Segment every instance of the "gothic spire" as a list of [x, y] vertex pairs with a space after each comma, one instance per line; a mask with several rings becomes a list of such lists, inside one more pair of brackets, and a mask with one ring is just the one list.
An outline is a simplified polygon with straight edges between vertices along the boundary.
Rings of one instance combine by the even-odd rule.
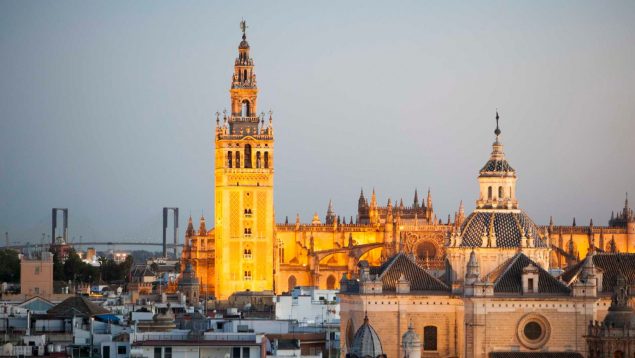
[[416, 209], [419, 207], [418, 194], [417, 188], [416, 190], [415, 188], [413, 204], [413, 208]]
[[205, 219], [203, 215], [201, 215], [199, 226], [199, 236], [203, 236], [207, 234], [206, 226], [205, 221]]
[[428, 188], [427, 197], [427, 201], [426, 205], [428, 208], [432, 208], [432, 201], [431, 192], [430, 188]]
[[185, 235], [186, 237], [190, 237], [194, 235], [193, 220], [191, 215], [190, 214], [188, 221], [188, 223]]
[[375, 189], [373, 188], [371, 199], [370, 207], [375, 208], [377, 207], [377, 202], [376, 198]]
[[335, 215], [333, 208], [332, 200], [330, 199], [329, 198], [329, 202], [326, 215], [326, 224], [332, 224], [334, 223], [336, 218]]

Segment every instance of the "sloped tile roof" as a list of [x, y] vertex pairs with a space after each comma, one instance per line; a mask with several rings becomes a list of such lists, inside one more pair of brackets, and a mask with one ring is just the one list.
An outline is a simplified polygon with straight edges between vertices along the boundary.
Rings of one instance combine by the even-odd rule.
[[78, 316], [91, 317], [100, 314], [110, 313], [110, 311], [92, 302], [87, 298], [83, 296], [75, 296], [66, 299], [57, 305], [48, 310], [47, 314], [58, 317], [69, 317]]
[[399, 253], [388, 260], [381, 266], [375, 269], [371, 269], [371, 273], [376, 273], [381, 280], [383, 285], [382, 289], [385, 291], [396, 291], [396, 283], [402, 275], [410, 282], [410, 291], [436, 291], [449, 292], [451, 288], [438, 279], [429, 274], [425, 269], [420, 266], [404, 253]]
[[[593, 264], [602, 271], [603, 275], [601, 291], [605, 292], [612, 292], [617, 282], [617, 276], [621, 273], [626, 277], [628, 285], [635, 285], [635, 253], [603, 253], [596, 253], [593, 257]], [[570, 268], [561, 275], [562, 279], [569, 284], [573, 283], [580, 272], [584, 263], [584, 260]]]
[[509, 259], [489, 274], [489, 278], [494, 282], [494, 293], [511, 294], [522, 294], [522, 274], [525, 267], [531, 264], [537, 268], [539, 273], [538, 284], [538, 290], [537, 294], [555, 294], [568, 295], [570, 292], [570, 288], [549, 273], [521, 252]]

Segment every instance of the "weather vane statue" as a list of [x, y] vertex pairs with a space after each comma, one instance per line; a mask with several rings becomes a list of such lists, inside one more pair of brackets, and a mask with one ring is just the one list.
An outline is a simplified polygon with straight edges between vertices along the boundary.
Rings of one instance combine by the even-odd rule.
[[240, 24], [240, 28], [243, 33], [244, 37], [246, 34], [246, 30], [248, 26], [247, 27], [246, 22], [243, 18], [243, 20], [241, 20]]

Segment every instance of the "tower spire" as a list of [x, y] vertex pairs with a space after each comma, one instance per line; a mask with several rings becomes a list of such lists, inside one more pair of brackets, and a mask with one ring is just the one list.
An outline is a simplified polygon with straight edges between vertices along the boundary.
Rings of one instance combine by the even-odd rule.
[[501, 131], [499, 127], [499, 115], [497, 109], [496, 112], [496, 128], [494, 132], [498, 140], [498, 137], [501, 133]]
[[418, 196], [418, 191], [416, 188], [414, 193], [413, 208], [416, 209], [417, 209], [419, 205]]

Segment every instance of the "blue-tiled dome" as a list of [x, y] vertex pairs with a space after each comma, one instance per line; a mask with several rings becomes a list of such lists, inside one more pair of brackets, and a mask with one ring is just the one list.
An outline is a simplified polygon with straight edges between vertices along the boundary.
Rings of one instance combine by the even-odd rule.
[[486, 237], [494, 233], [496, 238], [496, 247], [511, 248], [515, 248], [521, 246], [523, 236], [534, 241], [534, 247], [549, 247], [545, 239], [541, 237], [539, 229], [530, 217], [523, 210], [505, 211], [479, 211], [477, 210], [468, 216], [461, 227], [461, 247], [479, 247], [483, 246], [483, 237]]
[[482, 168], [480, 171], [481, 174], [484, 174], [488, 172], [505, 173], [511, 173], [515, 172], [514, 168], [504, 159], [490, 159]]
[[378, 335], [371, 325], [369, 324], [368, 317], [364, 317], [364, 322], [357, 331], [352, 342], [349, 353], [350, 357], [355, 357], [359, 358], [366, 357], [376, 357], [383, 356], [383, 350], [381, 342]]

